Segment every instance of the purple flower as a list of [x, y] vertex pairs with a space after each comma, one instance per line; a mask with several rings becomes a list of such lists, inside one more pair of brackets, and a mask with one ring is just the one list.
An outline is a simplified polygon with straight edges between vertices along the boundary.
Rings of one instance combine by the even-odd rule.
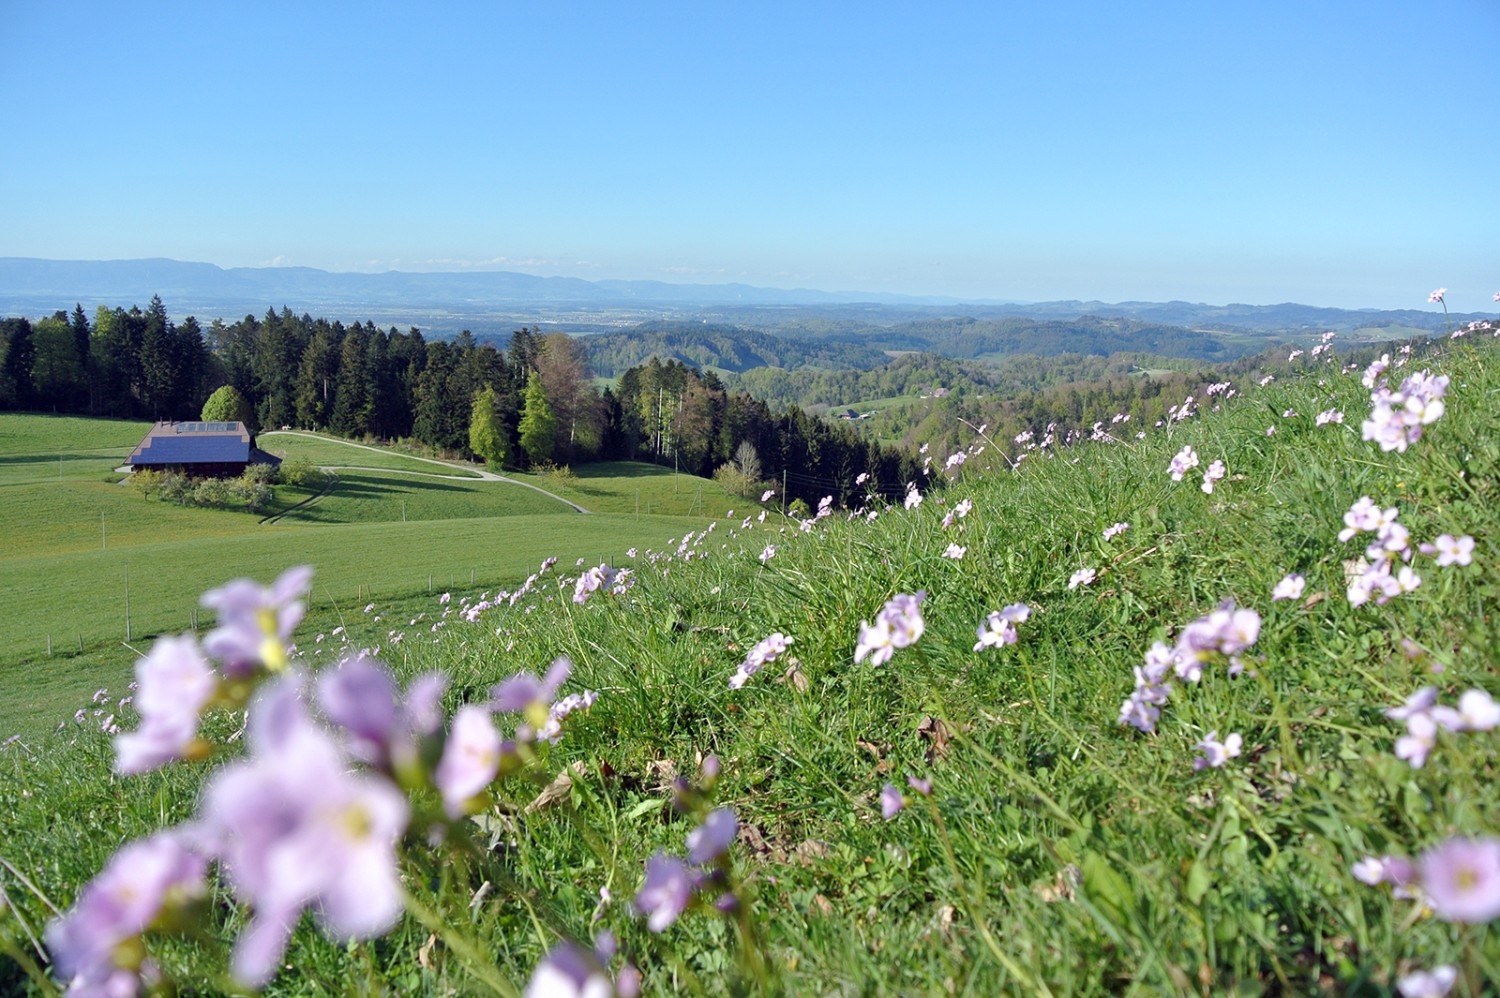
[[759, 642], [747, 653], [746, 657], [729, 681], [730, 687], [736, 689], [743, 687], [749, 678], [773, 661], [793, 643], [793, 639], [780, 632], [774, 632]]
[[1422, 767], [1428, 755], [1436, 744], [1437, 725], [1431, 713], [1419, 713], [1406, 718], [1407, 734], [1397, 739], [1394, 749], [1396, 756], [1408, 762], [1413, 769]]
[[905, 799], [898, 789], [892, 784], [887, 784], [881, 789], [880, 798], [882, 815], [885, 820], [890, 820], [903, 810], [905, 806]]
[[733, 810], [727, 807], [721, 807], [710, 813], [701, 825], [688, 834], [686, 840], [689, 862], [701, 866], [707, 865], [718, 859], [734, 841], [738, 831], [737, 819]]
[[453, 727], [434, 775], [434, 781], [443, 799], [446, 812], [456, 818], [468, 811], [470, 802], [487, 788], [498, 774], [506, 747], [493, 723], [491, 711], [484, 706], [466, 705], [458, 710], [454, 716]]
[[516, 674], [494, 686], [491, 691], [491, 706], [496, 712], [522, 713], [533, 727], [539, 728], [546, 724], [552, 702], [558, 690], [571, 674], [572, 662], [564, 656], [555, 659], [543, 678], [539, 679], [530, 673], [524, 672]]
[[1130, 524], [1126, 522], [1118, 522], [1104, 529], [1103, 534], [1103, 539], [1107, 541], [1120, 534], [1124, 533], [1130, 529]]
[[570, 942], [563, 942], [553, 949], [537, 966], [523, 994], [523, 998], [612, 998], [618, 993], [608, 974], [605, 960], [602, 955]]
[[920, 608], [925, 596], [925, 590], [912, 594], [898, 594], [885, 604], [873, 625], [862, 621], [854, 659], [858, 663], [868, 656], [872, 665], [881, 665], [892, 657], [894, 650], [907, 647], [916, 642], [924, 634], [925, 627]]
[[1181, 481], [1185, 475], [1187, 471], [1199, 464], [1199, 458], [1195, 451], [1189, 446], [1184, 446], [1172, 460], [1169, 465], [1169, 474], [1173, 481]]
[[1299, 574], [1292, 573], [1287, 575], [1277, 583], [1272, 592], [1272, 602], [1287, 599], [1295, 600], [1300, 599], [1305, 590], [1306, 582], [1305, 578]]
[[950, 543], [943, 553], [943, 557], [955, 560], [962, 560], [966, 553], [967, 548], [954, 543]]
[[999, 648], [1016, 642], [1018, 638], [1017, 624], [1025, 621], [1030, 616], [1030, 609], [1026, 604], [1019, 603], [1008, 606], [999, 611], [990, 613], [985, 622], [976, 629], [978, 640], [973, 649], [976, 653], [987, 647]]
[[932, 790], [932, 785], [930, 781], [921, 779], [914, 777], [908, 777], [907, 781], [910, 788], [924, 796], [931, 796]]
[[204, 594], [200, 604], [217, 612], [219, 625], [205, 636], [204, 647], [209, 653], [222, 661], [227, 674], [237, 677], [248, 675], [260, 664], [273, 671], [284, 669], [288, 663], [287, 641], [307, 610], [302, 598], [308, 593], [313, 570], [309, 565], [286, 570], [271, 587], [263, 587], [248, 579], [237, 579]]
[[113, 856], [103, 871], [83, 888], [69, 913], [50, 924], [46, 932], [47, 946], [60, 974], [73, 979], [69, 994], [136, 994], [135, 968], [121, 965], [121, 945], [145, 932], [165, 909], [203, 895], [207, 860], [190, 848], [182, 834], [166, 832], [127, 844]]
[[661, 932], [672, 925], [683, 912], [691, 900], [695, 887], [695, 878], [689, 867], [680, 859], [658, 851], [647, 860], [645, 883], [635, 898], [635, 905], [647, 918], [648, 928], [653, 932]]
[[1090, 567], [1085, 567], [1076, 571], [1070, 576], [1068, 584], [1068, 589], [1075, 589], [1081, 585], [1087, 585], [1092, 583], [1096, 578], [1096, 570]]
[[1476, 924], [1489, 921], [1500, 915], [1500, 839], [1468, 839], [1455, 837], [1424, 853], [1418, 862], [1420, 880], [1430, 907], [1438, 917], [1448, 921]]
[[1471, 563], [1475, 542], [1473, 538], [1467, 535], [1455, 538], [1453, 535], [1444, 533], [1437, 538], [1433, 544], [1437, 557], [1437, 564], [1442, 567], [1453, 565], [1466, 566]]
[[1487, 692], [1477, 689], [1472, 689], [1461, 695], [1457, 709], [1444, 706], [1433, 706], [1431, 713], [1432, 718], [1444, 729], [1453, 732], [1491, 731], [1500, 725], [1500, 708]]
[[1402, 886], [1410, 885], [1415, 880], [1415, 869], [1409, 860], [1399, 857], [1383, 856], [1378, 858], [1374, 857], [1366, 857], [1353, 864], [1351, 871], [1356, 879], [1370, 886], [1376, 886], [1386, 883]]
[[1205, 470], [1201, 487], [1202, 491], [1207, 494], [1213, 494], [1215, 483], [1225, 478], [1226, 470], [1224, 463], [1220, 460], [1216, 460]]
[[222, 871], [239, 899], [252, 905], [255, 913], [236, 946], [231, 969], [238, 980], [253, 987], [265, 983], [274, 973], [302, 908], [312, 907], [325, 929], [339, 938], [369, 938], [393, 927], [402, 910], [395, 849], [409, 817], [407, 799], [384, 779], [352, 773], [336, 742], [312, 721], [299, 697], [300, 677], [291, 676], [263, 689], [249, 706], [249, 758], [221, 769], [206, 789], [196, 838], [220, 859]]
[[1442, 998], [1449, 993], [1457, 978], [1457, 968], [1451, 965], [1441, 965], [1430, 971], [1416, 971], [1397, 979], [1396, 986], [1403, 998]]
[[1241, 754], [1242, 738], [1239, 733], [1231, 733], [1221, 744], [1217, 739], [1217, 731], [1212, 731], [1194, 746], [1201, 754], [1194, 762], [1194, 769], [1217, 768], [1225, 764], [1229, 759], [1237, 757]]
[[158, 638], [146, 659], [139, 661], [135, 669], [138, 687], [134, 703], [143, 720], [137, 731], [118, 736], [115, 741], [116, 755], [115, 770], [123, 774], [143, 773], [188, 754], [196, 739], [200, 712], [218, 690], [218, 679], [191, 635]]

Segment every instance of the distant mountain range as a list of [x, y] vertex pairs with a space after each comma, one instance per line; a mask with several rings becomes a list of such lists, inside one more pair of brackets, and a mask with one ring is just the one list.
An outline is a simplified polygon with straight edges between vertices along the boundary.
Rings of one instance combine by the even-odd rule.
[[[142, 306], [159, 294], [173, 315], [232, 319], [286, 306], [298, 314], [416, 326], [439, 336], [470, 328], [477, 334], [500, 333], [527, 322], [579, 332], [617, 330], [651, 317], [729, 319], [743, 325], [778, 327], [814, 319], [886, 325], [940, 317], [1071, 319], [1087, 316], [1120, 318], [1199, 329], [1294, 332], [1384, 327], [1441, 330], [1444, 316], [1420, 310], [1348, 310], [1287, 303], [1272, 305], [1073, 301], [1029, 303], [989, 302], [876, 293], [764, 288], [740, 284], [675, 284], [662, 282], [545, 277], [513, 272], [418, 273], [334, 273], [307, 267], [231, 268], [165, 259], [106, 261], [67, 261], [0, 257], [0, 314], [42, 315], [74, 305]], [[1447, 320], [1455, 323], [1482, 316], [1453, 315]]]

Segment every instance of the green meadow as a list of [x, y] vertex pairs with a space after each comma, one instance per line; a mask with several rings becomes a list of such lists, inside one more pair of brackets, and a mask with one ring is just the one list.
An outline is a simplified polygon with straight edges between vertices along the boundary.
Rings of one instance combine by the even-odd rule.
[[[278, 486], [275, 507], [262, 513], [182, 507], [142, 497], [115, 472], [149, 427], [145, 423], [0, 414], [0, 506], [5, 510], [0, 564], [0, 734], [46, 728], [98, 682], [128, 672], [132, 651], [148, 647], [151, 635], [207, 626], [197, 607], [200, 593], [233, 577], [273, 575], [286, 565], [308, 563], [318, 568], [313, 607], [336, 615], [371, 599], [402, 599], [456, 586], [516, 585], [545, 558], [623, 561], [628, 548], [659, 546], [725, 512], [734, 501], [712, 482], [633, 462], [584, 467], [573, 485], [555, 486], [546, 476], [516, 475], [514, 481], [480, 481], [476, 474], [419, 460], [399, 453], [280, 433], [263, 435], [262, 446], [320, 464], [390, 469], [333, 471], [327, 489]], [[587, 516], [538, 489], [552, 492], [591, 511]]]
[[371, 468], [473, 478], [481, 477], [476, 471], [450, 462], [439, 462], [402, 454], [385, 447], [355, 443], [319, 435], [297, 432], [270, 431], [259, 434], [256, 444], [262, 449], [284, 459], [302, 459], [319, 466]]
[[[495, 683], [569, 657], [572, 677], [544, 699], [597, 690], [597, 702], [566, 717], [558, 744], [537, 746], [447, 818], [434, 761], [460, 738], [456, 721], [401, 784], [413, 815], [383, 866], [400, 874], [402, 914], [368, 939], [347, 940], [302, 917], [264, 994], [520, 994], [549, 951], [566, 939], [588, 946], [607, 929], [617, 946], [601, 963], [611, 976], [640, 972], [643, 994], [1391, 996], [1411, 974], [1451, 966], [1455, 998], [1490, 996], [1500, 975], [1500, 869], [1484, 857], [1445, 875], [1444, 850], [1500, 855], [1500, 734], [1483, 703], [1500, 693], [1500, 438], [1494, 433], [1500, 354], [1490, 340], [1425, 347], [1391, 382], [1426, 368], [1451, 375], [1444, 409], [1402, 453], [1361, 438], [1371, 393], [1333, 356], [1127, 442], [1030, 453], [1015, 472], [978, 454], [917, 506], [832, 515], [803, 531], [776, 517], [743, 531], [723, 519], [683, 557], [637, 561], [627, 587], [574, 602], [570, 551], [613, 554], [655, 521], [664, 541], [690, 522], [617, 511], [416, 522], [303, 523], [249, 535], [138, 549], [182, 595], [178, 627], [199, 587], [242, 573], [268, 583], [319, 542], [310, 618], [295, 637], [308, 669], [327, 670], [341, 647], [375, 645], [400, 684], [431, 670], [448, 677], [444, 714], [488, 703]], [[130, 653], [89, 672], [58, 733], [32, 729], [0, 752], [0, 878], [13, 906], [0, 931], [16, 964], [0, 967], [0, 985], [25, 991], [21, 962], [41, 960], [27, 936], [75, 901], [121, 843], [194, 818], [206, 804], [203, 782], [263, 750], [238, 737], [244, 714], [211, 709], [202, 725], [215, 757], [133, 777], [114, 775], [104, 715], [131, 731], [141, 720], [117, 702]], [[249, 910], [219, 876], [195, 937], [150, 930], [144, 946], [182, 991], [234, 992], [224, 972]], [[1177, 660], [1148, 731], [1120, 722], [1156, 642], [1169, 649], [1230, 605], [1256, 617], [1233, 652], [1206, 649]], [[1410, 532], [1402, 588], [1358, 605], [1349, 588], [1371, 535], [1337, 537], [1363, 496]], [[552, 552], [565, 560], [519, 603], [494, 605], [469, 624], [457, 610], [495, 589], [475, 560], [488, 537], [524, 565]], [[680, 913], [644, 889], [648, 868], [692, 850], [709, 807], [732, 809], [736, 833], [687, 880]], [[879, 664], [855, 650], [893, 597], [921, 594], [920, 619]], [[119, 567], [60, 561], [52, 600], [78, 600], [78, 581]], [[1469, 711], [1429, 730], [1389, 711], [1428, 700]], [[981, 648], [990, 613], [1025, 603], [1011, 638]], [[776, 633], [791, 641], [740, 686], [729, 680]], [[1416, 883], [1374, 882], [1383, 856], [1414, 859]], [[1177, 482], [1167, 468], [1186, 446], [1202, 460]], [[172, 567], [213, 545], [218, 571]], [[1272, 599], [1290, 572], [1306, 581], [1296, 598]], [[500, 714], [495, 737], [517, 736], [514, 715]], [[569, 487], [604, 490], [607, 474]], [[1202, 488], [1213, 461], [1227, 474]], [[650, 927], [630, 902], [658, 913]], [[27, 683], [9, 667], [5, 688]]]

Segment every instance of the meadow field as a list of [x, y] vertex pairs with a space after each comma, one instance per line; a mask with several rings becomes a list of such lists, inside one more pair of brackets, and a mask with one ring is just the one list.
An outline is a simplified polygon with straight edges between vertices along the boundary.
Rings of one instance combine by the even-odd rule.
[[[13, 739], [0, 754], [0, 878], [12, 906], [0, 924], [14, 990], [48, 971], [43, 936], [66, 945], [93, 899], [86, 882], [133, 884], [125, 863], [107, 864], [122, 842], [193, 820], [192, 856], [239, 872], [260, 861], [230, 820], [255, 821], [235, 792], [278, 794], [277, 821], [306, 837], [339, 829], [315, 877], [286, 888], [268, 873], [184, 877], [136, 922], [111, 923], [121, 946], [93, 959], [130, 979], [156, 972], [195, 991], [306, 993], [553, 994], [1348, 995], [1490, 995], [1500, 975], [1499, 689], [1500, 356], [1487, 332], [1388, 358], [1385, 372], [1327, 353], [1278, 381], [1198, 391], [1166, 424], [1064, 450], [976, 438], [946, 487], [900, 505], [837, 510], [803, 523], [738, 511], [623, 556], [602, 538], [583, 567], [565, 558], [513, 602], [482, 581], [348, 603], [360, 557], [322, 554], [309, 602], [337, 594], [387, 664], [335, 664], [344, 636], [311, 618], [293, 634], [231, 616], [267, 644], [250, 679], [221, 679], [182, 761], [127, 777], [111, 770], [126, 733], [166, 722], [121, 705], [118, 666], [60, 731]], [[355, 535], [420, 558], [402, 531], [437, 542], [432, 522], [288, 525], [280, 536]], [[203, 588], [245, 571], [267, 586], [296, 560], [296, 546], [237, 552]], [[549, 524], [643, 524], [624, 512], [514, 517], [537, 535]], [[312, 795], [277, 742], [337, 763]], [[584, 573], [600, 554], [631, 574]], [[264, 593], [245, 605], [280, 607], [297, 595]], [[434, 717], [427, 673], [447, 679]], [[283, 642], [296, 641], [302, 664], [281, 667]], [[354, 891], [376, 917], [352, 917]], [[169, 931], [183, 918], [205, 933]]]
[[[336, 470], [329, 489], [278, 487], [276, 507], [263, 513], [193, 508], [143, 498], [115, 472], [150, 426], [134, 422], [0, 414], [0, 506], [5, 510], [0, 566], [0, 736], [50, 728], [92, 682], [129, 673], [132, 647], [149, 646], [150, 636], [209, 623], [199, 610], [200, 593], [228, 575], [264, 575], [292, 563], [314, 564], [320, 579], [310, 599], [316, 613], [340, 614], [374, 599], [399, 599], [460, 586], [497, 587], [518, 583], [546, 557], [621, 560], [628, 548], [662, 544], [723, 513], [734, 500], [710, 481], [628, 461], [585, 469], [573, 486], [556, 488], [538, 475], [515, 475], [533, 486], [483, 480], [412, 457], [319, 438], [276, 433], [261, 437], [276, 452], [342, 468], [369, 466], [390, 471]], [[546, 489], [592, 511], [587, 516], [536, 489]]]

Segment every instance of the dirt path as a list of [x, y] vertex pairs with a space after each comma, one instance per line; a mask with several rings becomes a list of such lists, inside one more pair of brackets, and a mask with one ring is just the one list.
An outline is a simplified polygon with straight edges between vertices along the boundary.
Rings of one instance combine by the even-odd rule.
[[[573, 509], [582, 515], [592, 512], [583, 507], [535, 485], [481, 469], [439, 460], [411, 455], [399, 454], [404, 459], [432, 464], [446, 469], [469, 472], [463, 475], [443, 474], [432, 472], [406, 471], [399, 469], [356, 466], [319, 466], [328, 471], [351, 470], [419, 475], [450, 480], [496, 482], [524, 487], [540, 493]], [[296, 436], [320, 440], [388, 455], [394, 453], [388, 450], [302, 431], [270, 431], [259, 435], [260, 439], [275, 436]]]

